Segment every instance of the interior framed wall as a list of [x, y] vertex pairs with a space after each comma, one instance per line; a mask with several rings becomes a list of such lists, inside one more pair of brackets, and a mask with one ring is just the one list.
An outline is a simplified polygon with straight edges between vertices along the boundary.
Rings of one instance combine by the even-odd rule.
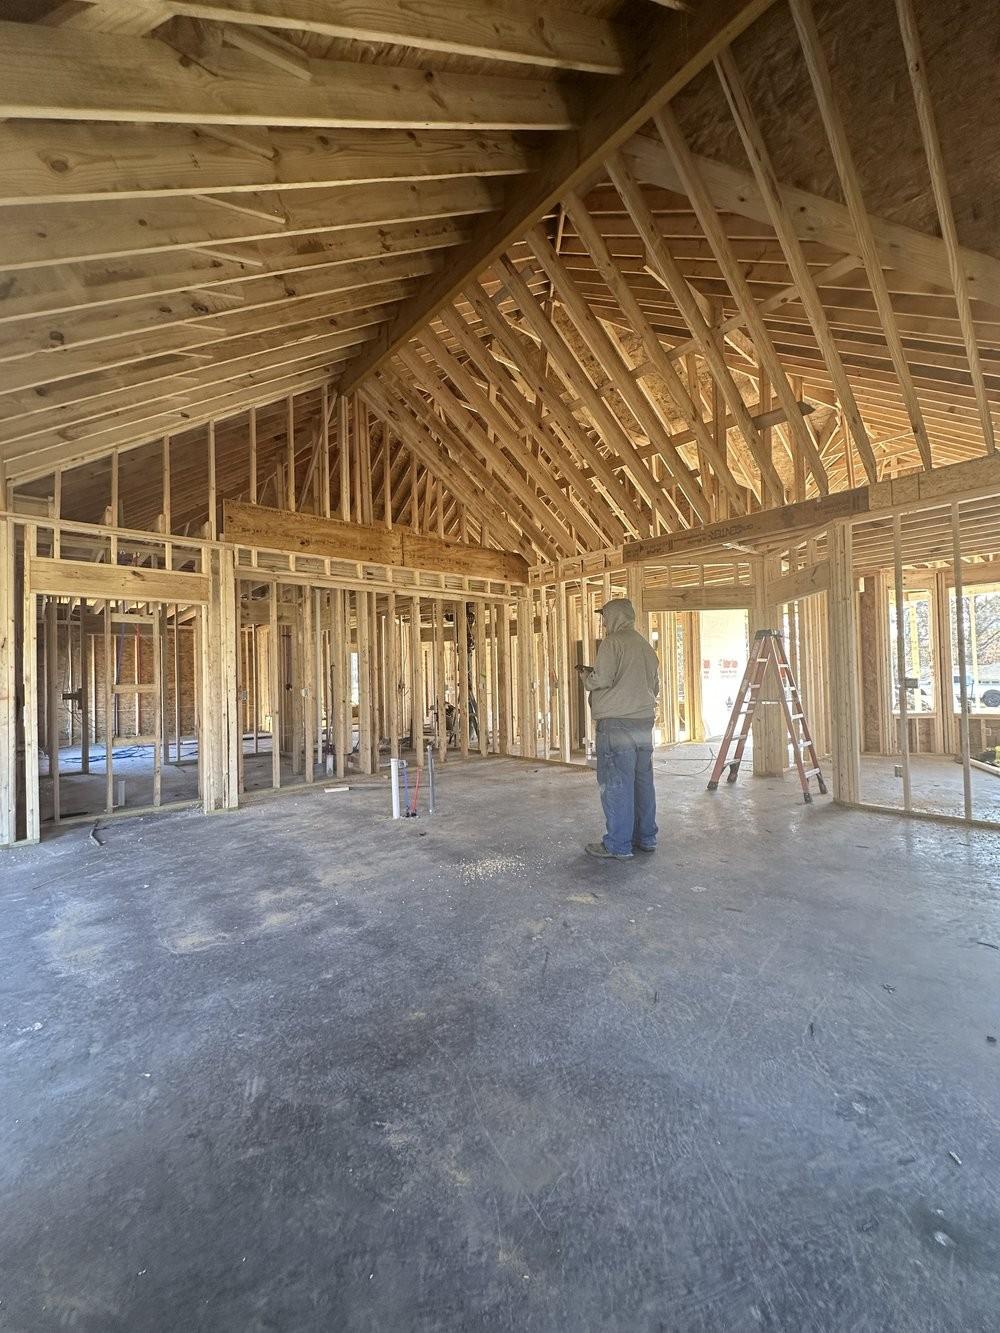
[[[517, 651], [517, 592], [510, 582], [322, 555], [207, 539], [185, 538], [33, 515], [0, 515], [0, 846], [37, 841], [45, 828], [76, 819], [107, 818], [198, 803], [205, 813], [236, 808], [245, 792], [311, 783], [328, 773], [376, 775], [388, 757], [404, 754], [419, 765], [432, 744], [437, 757], [512, 754], [527, 709]], [[72, 753], [72, 771], [91, 780], [87, 804], [66, 801], [69, 764], [62, 755]], [[169, 799], [176, 766], [194, 765], [197, 782], [182, 801]], [[149, 764], [140, 781], [124, 761], [139, 752]], [[123, 805], [121, 778], [133, 788]]]
[[995, 749], [1000, 742], [1000, 643], [993, 630], [1000, 604], [997, 576], [1000, 571], [1000, 496], [988, 495], [943, 500], [853, 526], [853, 560], [858, 581], [861, 736], [861, 804], [913, 815], [1000, 827], [1000, 767]]

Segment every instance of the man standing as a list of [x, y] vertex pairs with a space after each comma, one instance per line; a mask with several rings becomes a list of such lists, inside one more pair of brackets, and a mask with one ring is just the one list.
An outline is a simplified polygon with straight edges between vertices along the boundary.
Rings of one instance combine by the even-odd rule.
[[658, 657], [649, 643], [635, 628], [635, 610], [630, 600], [618, 597], [601, 608], [604, 630], [594, 666], [577, 667], [587, 690], [597, 732], [597, 777], [607, 829], [602, 841], [585, 845], [587, 854], [601, 858], [630, 859], [636, 849], [647, 854], [654, 852], [657, 832], [652, 765], [652, 732], [659, 689]]

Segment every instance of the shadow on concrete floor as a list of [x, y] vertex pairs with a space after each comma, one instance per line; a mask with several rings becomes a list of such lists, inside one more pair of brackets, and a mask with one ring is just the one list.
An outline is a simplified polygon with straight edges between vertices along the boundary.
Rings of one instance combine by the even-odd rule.
[[659, 767], [661, 847], [657, 857], [610, 865], [583, 857], [580, 845], [600, 831], [593, 776], [509, 761], [446, 763], [439, 816], [392, 824], [382, 788], [326, 796], [321, 786], [223, 816], [171, 815], [108, 826], [100, 849], [81, 830], [2, 859], [0, 1327], [21, 1330], [680, 1330], [994, 1329], [1000, 1296], [1000, 1045], [1000, 922], [997, 836], [801, 804], [793, 781], [748, 780], [709, 797], [702, 776]]

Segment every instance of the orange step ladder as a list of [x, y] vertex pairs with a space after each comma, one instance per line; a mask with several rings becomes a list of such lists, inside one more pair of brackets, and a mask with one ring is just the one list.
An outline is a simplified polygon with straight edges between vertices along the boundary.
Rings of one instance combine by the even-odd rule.
[[[797, 686], [788, 663], [780, 630], [762, 629], [755, 633], [749, 659], [708, 785], [709, 792], [717, 790], [723, 769], [730, 768], [726, 781], [731, 784], [736, 782], [755, 711], [769, 666], [773, 664], [779, 679], [779, 698], [805, 803], [812, 803], [809, 780], [816, 777], [819, 794], [826, 794], [826, 788], [815, 747], [807, 722]], [[727, 756], [735, 736], [736, 748], [731, 761]]]

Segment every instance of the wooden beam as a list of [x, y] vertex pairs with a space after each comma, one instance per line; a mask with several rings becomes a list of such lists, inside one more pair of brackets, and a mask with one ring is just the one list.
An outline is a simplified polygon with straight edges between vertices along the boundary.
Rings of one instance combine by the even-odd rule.
[[796, 446], [806, 458], [821, 494], [829, 489], [825, 469], [796, 405], [796, 400], [742, 269], [736, 260], [726, 232], [683, 136], [678, 120], [670, 108], [665, 106], [654, 119], [658, 131], [671, 154], [699, 222], [710, 244], [726, 283], [744, 320], [761, 366], [775, 390], [788, 418], [788, 423]]
[[188, 605], [208, 604], [209, 596], [209, 579], [203, 575], [173, 572], [145, 567], [112, 566], [85, 561], [77, 561], [35, 556], [28, 560], [28, 584], [32, 596], [43, 594], [138, 602], [159, 601]]
[[827, 559], [801, 568], [782, 576], [775, 577], [766, 583], [764, 600], [769, 605], [780, 605], [830, 589], [830, 565]]
[[830, 531], [830, 587], [827, 598], [827, 639], [829, 647], [829, 660], [826, 665], [829, 682], [830, 700], [833, 796], [839, 802], [852, 804], [860, 800], [861, 781], [860, 762], [861, 731], [857, 661], [856, 581], [853, 574], [852, 529], [848, 523], [836, 523]]
[[160, 201], [152, 210], [130, 199], [93, 203], [82, 209], [74, 206], [41, 204], [0, 211], [0, 260], [5, 271], [181, 250], [207, 250], [239, 259], [240, 247], [247, 243], [307, 235], [320, 235], [369, 225], [419, 221], [496, 211], [501, 201], [498, 183], [469, 176], [449, 181], [379, 182], [325, 189], [292, 191], [274, 196], [279, 211], [267, 217], [212, 205], [209, 197]]
[[860, 488], [717, 522], [698, 529], [625, 544], [622, 556], [627, 563], [644, 561], [709, 547], [751, 543], [820, 527], [840, 519], [857, 516], [869, 512], [869, 487]]
[[687, 587], [683, 588], [644, 588], [642, 599], [644, 611], [648, 613], [657, 612], [727, 609], [749, 609], [754, 603], [754, 590], [752, 585], [725, 584]]
[[279, 190], [379, 182], [522, 174], [531, 169], [531, 152], [508, 132], [484, 131], [472, 135], [454, 131], [339, 130], [334, 140], [319, 131], [295, 128], [262, 128], [258, 148], [222, 142], [196, 127], [182, 126], [12, 121], [0, 126], [0, 204], [68, 203]]
[[148, 33], [171, 17], [171, 8], [166, 0], [89, 0], [84, 4], [71, 0], [59, 0], [41, 21], [47, 25], [70, 28], [80, 31], [121, 33], [140, 36]]
[[529, 565], [519, 553], [486, 548], [423, 534], [415, 534], [402, 527], [400, 531], [404, 566], [515, 584], [527, 584]]
[[[281, 347], [310, 336], [349, 332], [376, 324], [380, 317], [375, 312], [413, 290], [408, 282], [390, 282], [326, 297], [311, 298], [290, 308], [279, 307], [181, 325], [157, 334], [121, 341], [115, 340], [0, 364], [0, 407], [4, 396], [41, 384], [48, 385], [78, 377], [92, 376], [143, 361], [173, 355], [173, 363], [149, 368], [149, 379], [177, 374], [185, 360], [191, 363], [187, 369], [196, 369], [199, 362], [224, 361], [231, 354], [236, 356]], [[98, 393], [110, 385], [98, 383]]]
[[225, 299], [230, 293], [195, 291], [178, 295], [168, 301], [161, 297], [67, 313], [55, 319], [51, 315], [0, 322], [0, 363], [50, 353], [56, 360], [68, 350], [108, 341], [120, 347], [122, 339], [143, 339], [142, 346], [153, 346], [156, 335], [188, 325], [201, 332], [205, 318], [236, 314], [235, 325], [241, 317], [259, 317], [259, 312], [281, 310], [281, 315], [270, 322], [272, 327], [296, 322], [296, 314], [302, 303], [322, 296], [339, 295], [385, 281], [400, 282], [432, 273], [440, 261], [433, 253], [429, 255], [410, 254], [389, 259], [341, 265], [295, 276], [268, 277], [240, 291], [236, 302]]
[[345, 375], [344, 388], [351, 388], [391, 354], [442, 305], [454, 299], [469, 281], [492, 263], [570, 189], [590, 178], [610, 151], [620, 146], [647, 121], [651, 113], [673, 96], [770, 6], [771, 0], [703, 0], [691, 14], [669, 12], [652, 19], [643, 35], [642, 48], [621, 77], [607, 81], [589, 100], [586, 116], [576, 136], [554, 139], [540, 157], [537, 172], [507, 197], [507, 205], [500, 217], [478, 228], [440, 279], [425, 285], [413, 299], [405, 303], [375, 350], [356, 359]]
[[[60, 381], [47, 392], [56, 401], [46, 409], [45, 398], [39, 399], [39, 409], [29, 415], [0, 413], [0, 448], [24, 440], [45, 438], [72, 439], [98, 433], [108, 424], [119, 429], [127, 422], [141, 432], [143, 423], [165, 411], [182, 408], [208, 389], [237, 388], [239, 382], [253, 384], [285, 374], [336, 364], [371, 334], [366, 329], [324, 337], [312, 337], [284, 346], [276, 336], [256, 345], [251, 354], [198, 363], [198, 370], [191, 371], [167, 366], [175, 372], [165, 377], [151, 369], [144, 389], [141, 374], [145, 364], [136, 367], [127, 378], [137, 383], [116, 392], [92, 381]], [[28, 391], [10, 397], [10, 407], [23, 407]]]
[[771, 158], [731, 51], [726, 51], [716, 60], [716, 69], [761, 193], [819, 348], [830, 374], [832, 384], [842, 406], [869, 481], [877, 481], [877, 468], [869, 437], [828, 322], [813, 276], [780, 191]]
[[706, 361], [731, 413], [737, 421], [742, 435], [761, 474], [761, 485], [758, 489], [759, 496], [778, 503], [783, 495], [781, 482], [725, 360], [714, 334], [667, 244], [638, 184], [632, 175], [623, 156], [618, 153], [607, 162], [608, 171], [647, 250], [648, 262], [655, 265], [691, 332], [698, 350]]
[[0, 451], [0, 458], [7, 458], [8, 476], [17, 476], [22, 483], [33, 477], [50, 473], [55, 466], [76, 466], [90, 458], [103, 456], [113, 449], [129, 449], [151, 441], [165, 434], [177, 434], [216, 419], [241, 413], [250, 406], [267, 404], [289, 392], [297, 393], [316, 388], [329, 379], [324, 371], [308, 371], [300, 374], [285, 374], [258, 384], [222, 385], [232, 391], [220, 393], [215, 388], [191, 399], [184, 408], [166, 411], [144, 423], [138, 431], [134, 425], [106, 429], [92, 437], [82, 436], [68, 442], [27, 443], [33, 447], [9, 446], [6, 453]]
[[[16, 839], [16, 760], [17, 754], [16, 731], [17, 696], [15, 671], [16, 653], [15, 622], [15, 530], [11, 519], [3, 518], [0, 522], [0, 846], [9, 846]], [[84, 679], [82, 699], [86, 699], [87, 683]], [[81, 653], [81, 673], [85, 668], [85, 662]], [[84, 735], [84, 754], [87, 747], [87, 739]], [[2, 501], [6, 509], [6, 496]]]
[[996, 451], [995, 436], [973, 321], [969, 284], [961, 261], [958, 237], [948, 184], [943, 154], [936, 124], [921, 42], [912, 0], [895, 0], [907, 63], [944, 246], [957, 305], [959, 319], [987, 452]]
[[[476, 459], [474, 471], [465, 464], [473, 457], [464, 450], [447, 451], [431, 432], [428, 415], [420, 414], [427, 406], [409, 387], [384, 371], [367, 381], [360, 391], [374, 411], [391, 425], [408, 446], [415, 462], [419, 461], [429, 472], [443, 476], [451, 490], [484, 522], [493, 524], [496, 534], [512, 548], [531, 549], [530, 542], [519, 532], [521, 517], [519, 508], [515, 514], [517, 529], [501, 513], [497, 497], [488, 490], [489, 479]], [[411, 511], [410, 526], [417, 531], [418, 491], [415, 468], [411, 477], [410, 502]], [[447, 437], [445, 425], [435, 418], [436, 429]]]
[[669, 429], [661, 418], [657, 407], [642, 385], [629, 374], [631, 367], [624, 363], [620, 347], [616, 346], [575, 286], [572, 279], [539, 226], [528, 233], [527, 244], [551, 281], [553, 293], [560, 301], [571, 321], [613, 389], [625, 403], [639, 427], [658, 451], [672, 478], [687, 501], [696, 517], [704, 521], [709, 517], [709, 506], [696, 478], [678, 453], [671, 448]]
[[439, 319], [497, 395], [497, 400], [545, 454], [564, 480], [575, 499], [574, 527], [593, 531], [595, 524], [604, 539], [597, 545], [621, 543], [626, 530], [603, 495], [591, 486], [561, 441], [517, 386], [507, 369], [493, 360], [484, 344], [471, 330], [458, 310], [453, 307], [440, 311]]
[[[507, 257], [497, 260], [495, 270], [504, 287], [521, 311], [528, 325], [540, 340], [556, 373], [570, 391], [578, 398], [593, 422], [602, 439], [622, 461], [633, 484], [667, 527], [676, 527], [676, 519], [665, 494], [639, 456], [633, 441], [602, 397], [568, 342], [547, 316], [522, 276]], [[648, 519], [642, 515], [642, 527], [647, 527]]]
[[[512, 493], [534, 524], [532, 534], [545, 548], [568, 552], [574, 545], [563, 515], [544, 504], [534, 490], [534, 486], [554, 488], [554, 484], [539, 465], [528, 462], [501, 418], [491, 417], [491, 423], [499, 420], [504, 443], [510, 442], [518, 453], [518, 461], [529, 469], [530, 482], [505, 454], [500, 444], [491, 439], [456, 392], [447, 384], [409, 348], [402, 348], [398, 355], [399, 362], [420, 386], [425, 389], [468, 443], [485, 462], [487, 469]], [[440, 355], [442, 368], [467, 401], [481, 404], [485, 396], [478, 394], [475, 386], [433, 332], [426, 329], [424, 337], [431, 355]]]
[[215, 259], [195, 250], [146, 255], [138, 275], [134, 265], [118, 261], [100, 265], [39, 267], [12, 272], [4, 281], [0, 304], [0, 321], [7, 322], [63, 313], [80, 312], [103, 306], [197, 293], [209, 309], [237, 308], [253, 300], [253, 284], [282, 274], [294, 284], [298, 275], [327, 271], [338, 265], [398, 255], [424, 256], [459, 245], [466, 235], [464, 222], [448, 219], [380, 226], [365, 225], [325, 235], [315, 245], [303, 246], [280, 237], [240, 247], [241, 258]]
[[[743, 496], [698, 409], [676, 371], [671, 360], [645, 315], [629, 284], [579, 195], [571, 191], [564, 201], [566, 211], [601, 275], [618, 303], [627, 322], [639, 337], [650, 367], [661, 379], [691, 433], [736, 507], [743, 508]], [[671, 448], [676, 448], [674, 435], [671, 439]]]
[[[895, 270], [919, 281], [949, 290], [951, 283], [948, 255], [943, 240], [868, 213], [866, 222], [875, 240], [880, 264], [884, 270]], [[819, 243], [847, 255], [858, 255], [858, 239], [850, 212], [844, 205], [782, 183], [777, 187], [801, 240]], [[770, 215], [752, 174], [699, 155], [695, 162], [718, 210], [771, 225]], [[682, 194], [683, 184], [662, 143], [646, 135], [638, 134], [623, 148], [623, 155], [643, 182]], [[971, 296], [1000, 309], [1000, 259], [963, 247], [958, 251]]]
[[475, 129], [570, 129], [575, 121], [567, 98], [555, 84], [534, 79], [474, 75], [316, 59], [308, 61], [309, 81], [276, 71], [263, 72], [257, 59], [227, 47], [212, 53], [210, 74], [191, 58], [158, 41], [134, 37], [53, 30], [36, 24], [0, 23], [0, 116], [7, 118], [98, 120], [192, 124]]
[[350, 41], [408, 46], [424, 50], [602, 74], [621, 74], [624, 59], [612, 24], [574, 10], [547, 5], [542, 22], [536, 6], [520, 0], [504, 0], [503, 5], [485, 4], [480, 0], [439, 0], [435, 3], [415, 5], [404, 0], [371, 0], [360, 6], [353, 0], [169, 0], [169, 8], [176, 13], [227, 24], [244, 24], [309, 33]]
[[[501, 314], [496, 305], [477, 282], [466, 289], [464, 295], [506, 357], [510, 359], [518, 375], [544, 405], [545, 412], [592, 475], [600, 481], [611, 504], [617, 509], [627, 527], [638, 535], [647, 528], [647, 521], [640, 505], [626, 488], [616, 473], [612, 461], [603, 454], [562, 397], [557, 385], [551, 383], [542, 367], [534, 363], [514, 329]], [[539, 318], [545, 318], [539, 306]]]
[[858, 246], [882, 326], [882, 330], [897, 377], [911, 427], [925, 468], [932, 468], [931, 446], [899, 333], [874, 234], [864, 202], [860, 181], [835, 96], [828, 66], [821, 45], [810, 0], [790, 0], [790, 6], [847, 207], [853, 224]]
[[528, 562], [518, 553], [490, 550], [412, 533], [401, 526], [388, 531], [383, 525], [348, 523], [307, 513], [297, 513], [227, 500], [223, 504], [223, 534], [226, 541], [238, 546], [333, 558], [392, 567], [420, 569], [506, 582], [527, 583]]

